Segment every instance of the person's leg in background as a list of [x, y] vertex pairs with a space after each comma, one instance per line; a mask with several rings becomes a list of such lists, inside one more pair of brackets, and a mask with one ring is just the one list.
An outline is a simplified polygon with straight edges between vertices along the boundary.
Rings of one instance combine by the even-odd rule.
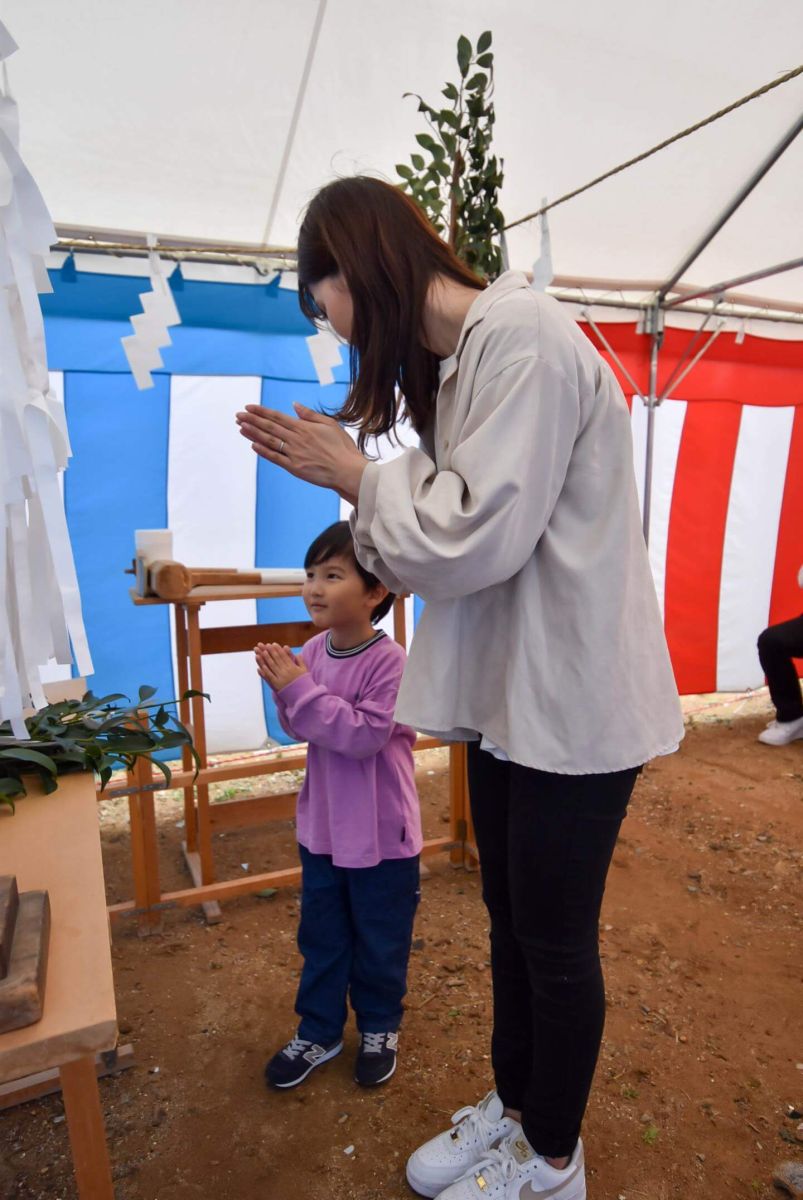
[[782, 745], [803, 736], [803, 697], [799, 680], [793, 659], [803, 657], [803, 614], [796, 618], [770, 627], [763, 631], [758, 638], [758, 653], [760, 662], [766, 676], [771, 699], [776, 709], [776, 719], [758, 739], [769, 744]]

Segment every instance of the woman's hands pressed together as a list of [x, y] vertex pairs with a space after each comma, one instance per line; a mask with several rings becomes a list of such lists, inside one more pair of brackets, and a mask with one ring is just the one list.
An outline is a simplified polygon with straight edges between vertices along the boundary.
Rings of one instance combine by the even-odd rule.
[[335, 419], [295, 403], [298, 419], [258, 405], [250, 405], [236, 416], [241, 434], [251, 442], [254, 450], [268, 461], [283, 468], [296, 477], [311, 483], [334, 490], [351, 503], [356, 504], [363, 472], [367, 462], [343, 427]]
[[278, 644], [259, 644], [255, 648], [255, 655], [259, 674], [271, 687], [274, 691], [279, 691], [307, 673], [307, 669], [302, 660], [294, 655], [289, 648]]

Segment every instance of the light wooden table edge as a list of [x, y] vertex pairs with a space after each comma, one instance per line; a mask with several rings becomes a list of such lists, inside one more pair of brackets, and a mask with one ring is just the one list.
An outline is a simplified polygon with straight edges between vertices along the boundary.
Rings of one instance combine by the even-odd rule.
[[[118, 1043], [118, 1029], [116, 1021], [106, 1021], [79, 1031], [60, 1042], [57, 1064], [59, 1068], [65, 1064], [114, 1049]], [[7, 1083], [54, 1067], [54, 1056], [52, 1051], [48, 1052], [47, 1043], [40, 1047], [27, 1045], [15, 1050], [3, 1051], [0, 1055], [0, 1084]], [[2, 1047], [2, 1035], [0, 1035], [0, 1050]]]

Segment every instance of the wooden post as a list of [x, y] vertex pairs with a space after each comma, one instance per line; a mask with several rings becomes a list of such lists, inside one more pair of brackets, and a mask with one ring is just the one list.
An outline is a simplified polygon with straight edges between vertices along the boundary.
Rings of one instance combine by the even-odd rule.
[[161, 898], [154, 792], [145, 788], [153, 781], [153, 771], [150, 761], [141, 758], [137, 760], [133, 771], [128, 773], [129, 785], [141, 789], [129, 797], [131, 845], [135, 900], [138, 908], [145, 909], [138, 917], [139, 933], [143, 937], [161, 929], [161, 913], [150, 906], [157, 905]]
[[401, 596], [396, 599], [393, 606], [394, 622], [394, 639], [406, 649], [407, 644], [406, 633], [406, 618], [405, 597]]
[[466, 748], [464, 743], [453, 743], [450, 747], [449, 793], [450, 797], [450, 825], [452, 840], [460, 844], [449, 852], [452, 866], [464, 866], [464, 846], [467, 828], [466, 823], [467, 799], [466, 774]]
[[480, 864], [476, 843], [476, 835], [473, 823], [468, 782], [467, 763], [467, 752], [464, 746], [465, 826], [466, 831], [464, 847], [464, 865], [468, 871], [479, 870]]
[[115, 1200], [96, 1074], [94, 1054], [63, 1064], [59, 1069], [79, 1200]]
[[[215, 881], [215, 871], [212, 843], [212, 832], [208, 783], [198, 783], [195, 787], [196, 805], [195, 810], [197, 841], [197, 848], [194, 852], [185, 843], [185, 858], [195, 886], [209, 885]], [[187, 641], [190, 687], [199, 693], [203, 691], [202, 646], [199, 616], [201, 605], [188, 605], [186, 609], [187, 617]], [[208, 766], [205, 724], [204, 699], [201, 694], [191, 698], [193, 740], [202, 770]], [[213, 924], [222, 920], [222, 910], [216, 901], [207, 901], [202, 905], [207, 923]]]
[[[198, 853], [200, 857], [201, 880], [204, 884], [214, 882], [215, 876], [211, 837], [211, 825], [209, 811], [209, 785], [203, 783], [196, 785]], [[203, 692], [202, 652], [199, 616], [200, 605], [187, 606], [187, 631], [189, 658], [190, 687], [197, 692]], [[194, 744], [202, 769], [208, 766], [205, 727], [204, 698], [199, 695], [192, 698], [192, 728]]]
[[[175, 612], [176, 646], [178, 685], [179, 696], [183, 695], [189, 688], [187, 627], [186, 606], [176, 603]], [[184, 804], [185, 840], [188, 851], [197, 853], [197, 819], [195, 801], [195, 788], [192, 784], [184, 788]], [[185, 726], [191, 725], [191, 702], [188, 700], [179, 702], [179, 718]], [[182, 750], [182, 764], [185, 772], [194, 770], [194, 763], [190, 749], [185, 746]]]

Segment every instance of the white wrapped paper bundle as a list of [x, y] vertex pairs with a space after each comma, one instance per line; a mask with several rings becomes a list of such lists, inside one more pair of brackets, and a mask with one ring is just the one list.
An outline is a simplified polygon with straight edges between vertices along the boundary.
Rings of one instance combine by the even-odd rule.
[[303, 584], [306, 579], [306, 570], [297, 568], [255, 568], [261, 576], [261, 583], [267, 585]]
[[56, 235], [44, 201], [19, 155], [17, 106], [9, 93], [5, 62], [17, 46], [0, 23], [0, 60], [4, 61], [0, 97], [0, 722], [10, 720], [15, 736], [26, 737], [22, 708], [45, 705], [39, 671], [53, 659], [64, 665], [71, 664], [71, 642], [79, 675], [92, 672], [59, 480], [70, 455], [63, 403], [50, 391], [45, 349], [44, 325], [37, 292], [51, 291], [44, 260]]

